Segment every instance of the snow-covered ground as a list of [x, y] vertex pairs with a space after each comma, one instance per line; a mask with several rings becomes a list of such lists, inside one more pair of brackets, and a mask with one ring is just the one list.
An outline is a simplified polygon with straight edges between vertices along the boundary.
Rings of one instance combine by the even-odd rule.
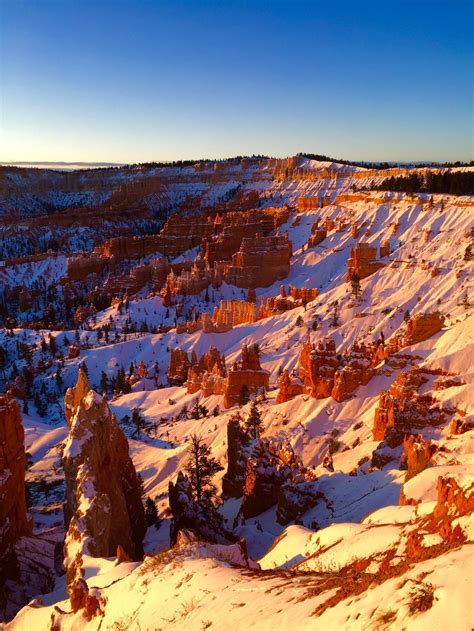
[[[361, 462], [369, 460], [378, 443], [371, 435], [379, 394], [393, 383], [402, 369], [385, 369], [343, 403], [301, 395], [285, 403], [276, 404], [278, 369], [295, 369], [303, 343], [333, 337], [339, 352], [358, 341], [368, 342], [404, 329], [404, 315], [440, 311], [445, 317], [444, 329], [428, 340], [406, 349], [421, 367], [440, 368], [460, 376], [463, 384], [432, 393], [432, 381], [424, 387], [442, 404], [460, 410], [465, 420], [474, 421], [474, 286], [471, 263], [462, 260], [474, 218], [473, 208], [458, 205], [464, 199], [435, 195], [432, 207], [421, 206], [417, 199], [397, 194], [383, 205], [375, 201], [376, 192], [369, 199], [293, 214], [281, 232], [288, 230], [294, 253], [286, 285], [319, 288], [319, 297], [309, 305], [219, 334], [151, 333], [120, 334], [127, 319], [153, 327], [173, 324], [175, 308], [165, 309], [160, 296], [134, 297], [121, 315], [116, 305], [100, 312], [89, 323], [92, 330], [79, 332], [82, 346], [80, 358], [65, 359], [62, 375], [65, 387], [75, 384], [79, 365], [85, 361], [92, 386], [99, 390], [102, 370], [111, 379], [122, 365], [127, 373], [130, 363], [144, 363], [151, 377], [139, 380], [129, 392], [108, 401], [119, 421], [139, 406], [155, 430], [141, 440], [130, 440], [130, 453], [143, 481], [146, 495], [155, 499], [163, 520], [160, 529], [149, 528], [145, 548], [150, 557], [141, 564], [115, 564], [115, 560], [92, 560], [87, 579], [106, 599], [103, 618], [88, 623], [79, 614], [61, 617], [61, 629], [125, 629], [257, 629], [446, 629], [462, 631], [472, 628], [472, 557], [469, 544], [407, 567], [402, 576], [391, 578], [314, 613], [335, 593], [339, 571], [351, 561], [375, 555], [396, 544], [406, 528], [433, 505], [437, 476], [448, 471], [468, 476], [474, 474], [474, 445], [471, 432], [451, 438], [448, 427], [427, 428], [420, 432], [445, 448], [436, 465], [404, 484], [405, 473], [395, 460], [375, 472], [361, 466], [356, 476], [349, 473]], [[222, 412], [222, 397], [188, 394], [185, 387], [166, 387], [170, 349], [181, 348], [201, 355], [213, 345], [225, 354], [228, 367], [239, 357], [242, 343], [260, 345], [262, 367], [270, 371], [270, 390], [261, 405], [265, 436], [287, 440], [306, 466], [314, 468], [317, 488], [328, 501], [304, 513], [300, 525], [279, 526], [275, 507], [241, 525], [238, 534], [247, 538], [249, 552], [264, 571], [240, 567], [240, 561], [218, 546], [192, 543], [174, 552], [167, 552], [169, 522], [167, 489], [184, 465], [189, 437], [194, 431], [204, 437], [214, 456], [226, 466], [227, 423], [236, 408]], [[33, 513], [37, 535], [59, 525], [57, 496], [62, 475], [57, 447], [68, 432], [59, 410], [60, 403], [50, 405], [47, 417], [40, 419], [34, 410], [25, 415], [26, 447], [32, 462], [26, 480], [59, 483], [48, 508], [39, 486]], [[243, 186], [267, 191], [270, 205], [296, 202], [297, 198], [328, 190], [334, 184], [343, 192], [364, 180], [271, 180], [265, 172], [255, 173]], [[350, 249], [359, 240], [377, 246], [389, 238], [392, 253], [382, 261], [385, 266], [361, 283], [362, 295], [354, 300], [344, 276]], [[56, 591], [22, 610], [7, 629], [48, 629], [56, 606], [69, 612], [63, 578], [57, 578]], [[333, 231], [317, 248], [304, 249], [315, 220], [343, 218], [348, 222], [345, 231]], [[47, 331], [16, 330], [14, 339], [0, 332], [0, 342], [12, 353], [17, 340], [37, 345], [33, 352], [36, 363], [41, 356], [40, 343]], [[187, 298], [186, 308], [211, 311], [221, 298], [242, 298], [242, 290], [225, 285], [206, 303], [203, 295]], [[433, 587], [433, 606], [421, 612], [412, 612], [413, 591], [423, 580]], [[211, 413], [201, 420], [179, 419], [183, 407], [191, 408], [198, 397]], [[334, 456], [334, 473], [320, 464], [332, 436], [341, 444]], [[230, 526], [239, 508], [239, 500], [228, 500], [219, 507]], [[62, 274], [59, 257], [54, 266], [31, 269], [32, 276]], [[67, 355], [64, 338], [74, 341], [74, 331], [52, 333], [59, 348]], [[54, 390], [56, 365], [36, 376]], [[257, 292], [258, 299], [278, 295], [281, 281]], [[330, 327], [332, 304], [338, 300], [340, 327]], [[421, 503], [416, 507], [398, 505], [402, 487], [406, 496]], [[229, 190], [224, 183], [207, 195], [209, 203]], [[113, 322], [108, 343], [94, 330]], [[350, 223], [358, 222], [360, 237], [351, 238]], [[151, 378], [156, 364], [160, 368], [156, 380]], [[422, 231], [431, 229], [426, 241]], [[121, 338], [114, 342], [115, 329]]]

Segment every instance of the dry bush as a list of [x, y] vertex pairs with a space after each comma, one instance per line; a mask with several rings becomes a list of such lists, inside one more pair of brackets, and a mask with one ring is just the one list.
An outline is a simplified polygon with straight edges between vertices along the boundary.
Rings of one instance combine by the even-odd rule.
[[434, 600], [434, 586], [430, 583], [419, 582], [412, 590], [409, 595], [408, 609], [411, 616], [428, 610], [432, 607]]

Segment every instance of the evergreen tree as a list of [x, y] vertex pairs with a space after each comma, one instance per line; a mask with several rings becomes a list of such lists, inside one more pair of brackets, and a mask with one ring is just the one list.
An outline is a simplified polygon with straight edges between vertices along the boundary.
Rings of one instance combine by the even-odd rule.
[[211, 454], [210, 448], [205, 444], [201, 438], [195, 434], [191, 436], [191, 443], [188, 455], [188, 459], [185, 466], [185, 470], [189, 478], [194, 498], [198, 503], [211, 500], [216, 491], [216, 487], [212, 483], [213, 476], [224, 468], [219, 463]]
[[251, 404], [250, 410], [249, 414], [245, 423], [245, 428], [248, 433], [255, 438], [259, 438], [260, 433], [262, 429], [263, 425], [260, 412], [257, 403], [254, 399]]
[[333, 312], [330, 324], [331, 327], [335, 328], [339, 326], [339, 324], [340, 326], [338, 301], [333, 302]]
[[245, 383], [241, 388], [239, 395], [238, 401], [238, 405], [241, 407], [247, 403], [249, 403], [248, 402], [250, 398], [250, 392], [248, 387]]
[[57, 386], [59, 392], [61, 392], [62, 387], [64, 383], [64, 380], [61, 373], [61, 368], [58, 366], [55, 377]]
[[470, 303], [468, 293], [466, 289], [462, 302], [462, 304], [465, 310], [468, 310], [470, 307]]
[[296, 326], [299, 327], [303, 326], [303, 319], [301, 315], [298, 315], [298, 316], [295, 323]]
[[101, 372], [101, 376], [100, 385], [102, 394], [107, 394], [108, 384], [107, 374], [103, 371]]
[[156, 505], [152, 498], [147, 497], [145, 503], [145, 518], [148, 526], [151, 526], [157, 523], [158, 519], [158, 514], [157, 510]]
[[147, 420], [143, 417], [141, 408], [138, 407], [133, 409], [132, 414], [131, 420], [131, 424], [134, 429], [132, 433], [132, 438], [139, 440], [143, 431], [147, 431], [150, 427], [150, 425]]
[[359, 274], [355, 273], [351, 275], [350, 283], [351, 281], [351, 290], [354, 297], [356, 298], [360, 295], [361, 291], [360, 279]]
[[49, 340], [49, 349], [54, 358], [55, 354], [56, 356], [57, 348], [56, 341], [54, 337], [50, 333], [48, 338]]

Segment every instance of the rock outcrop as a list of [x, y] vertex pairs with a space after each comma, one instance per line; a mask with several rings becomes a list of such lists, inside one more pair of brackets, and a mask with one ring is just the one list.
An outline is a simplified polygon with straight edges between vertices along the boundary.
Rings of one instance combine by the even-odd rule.
[[277, 503], [280, 489], [287, 481], [294, 479], [295, 473], [301, 465], [292, 449], [287, 445], [281, 445], [266, 440], [260, 439], [253, 450], [252, 455], [246, 462], [246, 470], [243, 488], [241, 511], [244, 518], [249, 518], [258, 515]]
[[405, 335], [403, 339], [403, 346], [408, 346], [422, 342], [428, 339], [440, 331], [444, 323], [444, 317], [437, 312], [424, 314], [418, 314], [408, 320]]
[[403, 443], [404, 447], [404, 451], [402, 455], [402, 463], [406, 466], [407, 472], [405, 477], [405, 481], [409, 480], [425, 469], [433, 464], [432, 459], [437, 450], [437, 446], [430, 441], [425, 441], [421, 435], [405, 435]]
[[186, 384], [188, 392], [192, 394], [201, 390], [204, 397], [207, 397], [213, 394], [223, 394], [225, 389], [225, 378], [226, 374], [225, 359], [215, 347], [210, 347], [208, 351], [195, 363], [189, 367]]
[[170, 359], [168, 371], [168, 380], [171, 385], [181, 385], [185, 383], [188, 377], [189, 368], [198, 364], [196, 353], [193, 351], [190, 359], [187, 352], [179, 348], [170, 350]]
[[[281, 525], [285, 525], [292, 521], [299, 520], [304, 513], [315, 506], [324, 497], [321, 493], [315, 490], [314, 480], [306, 479], [305, 481], [292, 483], [287, 482], [281, 486], [278, 493], [277, 508], [277, 520]], [[311, 478], [311, 476], [306, 475], [305, 478]]]
[[277, 381], [279, 387], [279, 391], [276, 400], [277, 404], [286, 402], [299, 395], [304, 392], [304, 386], [299, 378], [291, 376], [286, 368], [279, 377]]
[[238, 402], [242, 390], [245, 386], [249, 394], [258, 394], [259, 392], [268, 390], [269, 386], [269, 372], [261, 368], [259, 357], [255, 348], [244, 345], [241, 352], [241, 360], [234, 363], [232, 367], [228, 372], [225, 385], [224, 402], [224, 407], [228, 408]]
[[[142, 543], [146, 528], [141, 493], [141, 485], [128, 451], [128, 443], [106, 401], [91, 389], [85, 373], [80, 369], [76, 386], [67, 390], [65, 397], [65, 413], [69, 431], [63, 454], [63, 462], [66, 484], [65, 521], [67, 532], [64, 547], [64, 562], [67, 572], [68, 592], [72, 600], [83, 602], [87, 600], [84, 590], [83, 556], [102, 557], [115, 556], [119, 545], [130, 559], [139, 560], [143, 553]], [[81, 599], [76, 596], [80, 591]]]
[[360, 279], [364, 279], [374, 273], [379, 269], [384, 266], [382, 262], [376, 260], [377, 254], [377, 248], [364, 243], [359, 242], [356, 247], [352, 248], [351, 247], [350, 256], [347, 263], [347, 268], [346, 281], [349, 282], [355, 273]]
[[[15, 542], [21, 537], [30, 533], [32, 525], [26, 510], [25, 485], [25, 476], [26, 460], [24, 444], [24, 433], [19, 405], [11, 396], [0, 396], [0, 592], [2, 592], [5, 579], [16, 577], [18, 571], [14, 546]], [[0, 595], [0, 608], [2, 604]]]
[[224, 265], [222, 269], [222, 276], [227, 283], [243, 288], [269, 287], [277, 280], [282, 280], [288, 276], [290, 269], [290, 260], [292, 253], [292, 246], [287, 236], [272, 236], [266, 237], [257, 234], [254, 238], [244, 237], [239, 250], [233, 255], [231, 264]]
[[299, 363], [299, 374], [304, 385], [305, 391], [309, 393], [316, 399], [325, 398], [330, 397], [334, 384], [334, 376], [341, 363], [336, 353], [335, 341], [331, 339], [318, 342], [317, 348], [308, 341], [304, 345], [300, 354]]
[[378, 405], [375, 411], [373, 431], [373, 440], [384, 441], [391, 447], [401, 445], [406, 434], [411, 434], [426, 426], [436, 426], [446, 423], [450, 416], [455, 410], [443, 409], [432, 396], [419, 394], [419, 388], [428, 381], [430, 373], [422, 369], [415, 368], [401, 373], [388, 390], [380, 393]]

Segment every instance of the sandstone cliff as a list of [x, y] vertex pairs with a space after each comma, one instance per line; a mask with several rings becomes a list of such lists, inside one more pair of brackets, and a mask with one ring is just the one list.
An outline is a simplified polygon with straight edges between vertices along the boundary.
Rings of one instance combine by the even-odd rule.
[[108, 407], [107, 402], [91, 389], [85, 373], [80, 369], [76, 386], [67, 390], [65, 397], [65, 413], [69, 431], [63, 454], [63, 464], [66, 482], [66, 500], [64, 509], [67, 532], [64, 549], [68, 588], [71, 596], [83, 579], [83, 555], [98, 557], [115, 556], [119, 545], [130, 559], [140, 559], [143, 553], [142, 543], [146, 528], [142, 503], [140, 482], [128, 452], [128, 442], [115, 417]]

